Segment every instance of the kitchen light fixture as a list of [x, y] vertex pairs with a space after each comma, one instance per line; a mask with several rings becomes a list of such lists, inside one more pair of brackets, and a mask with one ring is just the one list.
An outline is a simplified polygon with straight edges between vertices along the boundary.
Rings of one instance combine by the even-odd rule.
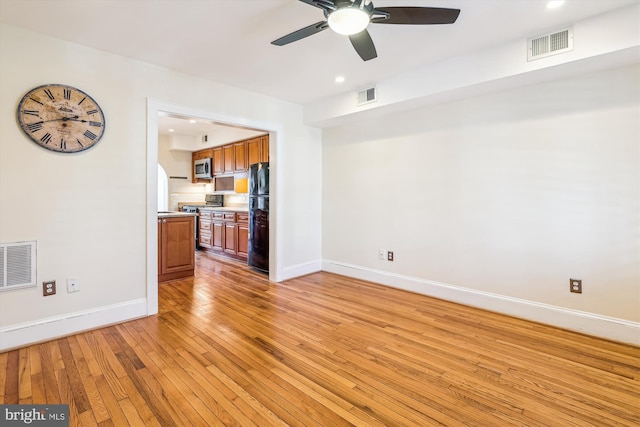
[[354, 7], [344, 7], [330, 13], [327, 19], [329, 27], [336, 32], [343, 35], [351, 35], [359, 33], [367, 27], [370, 21], [369, 15], [362, 9]]
[[336, 76], [334, 80], [336, 84], [337, 83], [343, 83], [345, 81], [345, 77], [343, 76]]
[[174, 129], [170, 129], [167, 131], [171, 132], [174, 132]]
[[190, 123], [194, 124], [195, 122], [196, 124], [196, 120], [192, 119], [190, 119], [189, 122]]

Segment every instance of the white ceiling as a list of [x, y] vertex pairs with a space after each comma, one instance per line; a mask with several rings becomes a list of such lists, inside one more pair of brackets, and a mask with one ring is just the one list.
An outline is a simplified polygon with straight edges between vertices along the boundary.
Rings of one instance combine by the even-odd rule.
[[[346, 92], [355, 91], [377, 81], [412, 69], [500, 44], [512, 40], [523, 39], [614, 9], [636, 3], [640, 0], [568, 0], [561, 8], [546, 9], [546, 0], [374, 0], [374, 6], [422, 6], [460, 8], [461, 13], [456, 23], [451, 25], [414, 26], [371, 24], [368, 29], [376, 45], [378, 58], [365, 62], [359, 58], [347, 38], [328, 30], [283, 47], [273, 46], [270, 42], [286, 34], [324, 19], [321, 9], [294, 0], [0, 0], [0, 21], [12, 25], [222, 83], [301, 104], [307, 104]], [[346, 80], [341, 85], [333, 82], [336, 75], [343, 75]]]

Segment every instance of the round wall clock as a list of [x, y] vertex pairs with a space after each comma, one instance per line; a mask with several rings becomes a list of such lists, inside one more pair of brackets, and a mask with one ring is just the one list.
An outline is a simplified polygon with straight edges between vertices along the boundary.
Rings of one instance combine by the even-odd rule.
[[93, 98], [81, 90], [67, 85], [57, 84], [47, 84], [33, 89], [24, 95], [19, 104], [17, 112], [18, 121], [25, 134], [37, 144], [49, 150], [65, 153], [74, 153], [88, 149], [98, 143], [105, 131], [105, 119], [103, 111]]

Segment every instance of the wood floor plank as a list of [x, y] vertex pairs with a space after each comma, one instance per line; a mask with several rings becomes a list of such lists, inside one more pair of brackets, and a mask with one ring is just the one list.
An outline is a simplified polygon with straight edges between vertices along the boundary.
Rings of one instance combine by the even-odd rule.
[[[94, 376], [94, 380], [101, 399], [104, 403], [104, 407], [108, 411], [109, 415], [108, 419], [116, 426], [126, 426], [129, 422], [121, 407], [120, 403], [116, 398], [106, 379], [103, 375]], [[107, 421], [105, 420], [99, 424], [101, 424]]]
[[19, 350], [13, 350], [8, 353], [7, 358], [5, 379], [4, 398], [3, 403], [8, 404], [19, 404], [19, 398]]
[[159, 284], [159, 315], [18, 349], [0, 353], [0, 403], [69, 403], [71, 426], [317, 426], [557, 426], [640, 426], [640, 348], [448, 302], [330, 273], [317, 273], [275, 284], [243, 264], [198, 252], [195, 277]]
[[83, 385], [88, 399], [88, 403], [90, 406], [96, 423], [100, 423], [111, 418], [95, 382], [95, 378], [92, 374], [88, 364], [80, 347], [77, 336], [73, 336], [67, 338], [74, 359]]
[[31, 377], [30, 348], [26, 347], [19, 350], [19, 364], [18, 368], [19, 384], [18, 391], [20, 403], [32, 403], [31, 398], [32, 398]]

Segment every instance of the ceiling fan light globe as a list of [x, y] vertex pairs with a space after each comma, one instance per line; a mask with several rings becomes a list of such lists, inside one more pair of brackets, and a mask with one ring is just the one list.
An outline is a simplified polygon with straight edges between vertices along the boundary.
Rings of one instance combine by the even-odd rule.
[[347, 8], [338, 9], [330, 14], [327, 19], [330, 28], [337, 33], [348, 36], [359, 33], [367, 27], [370, 21], [369, 15], [364, 11], [360, 9], [347, 7]]

